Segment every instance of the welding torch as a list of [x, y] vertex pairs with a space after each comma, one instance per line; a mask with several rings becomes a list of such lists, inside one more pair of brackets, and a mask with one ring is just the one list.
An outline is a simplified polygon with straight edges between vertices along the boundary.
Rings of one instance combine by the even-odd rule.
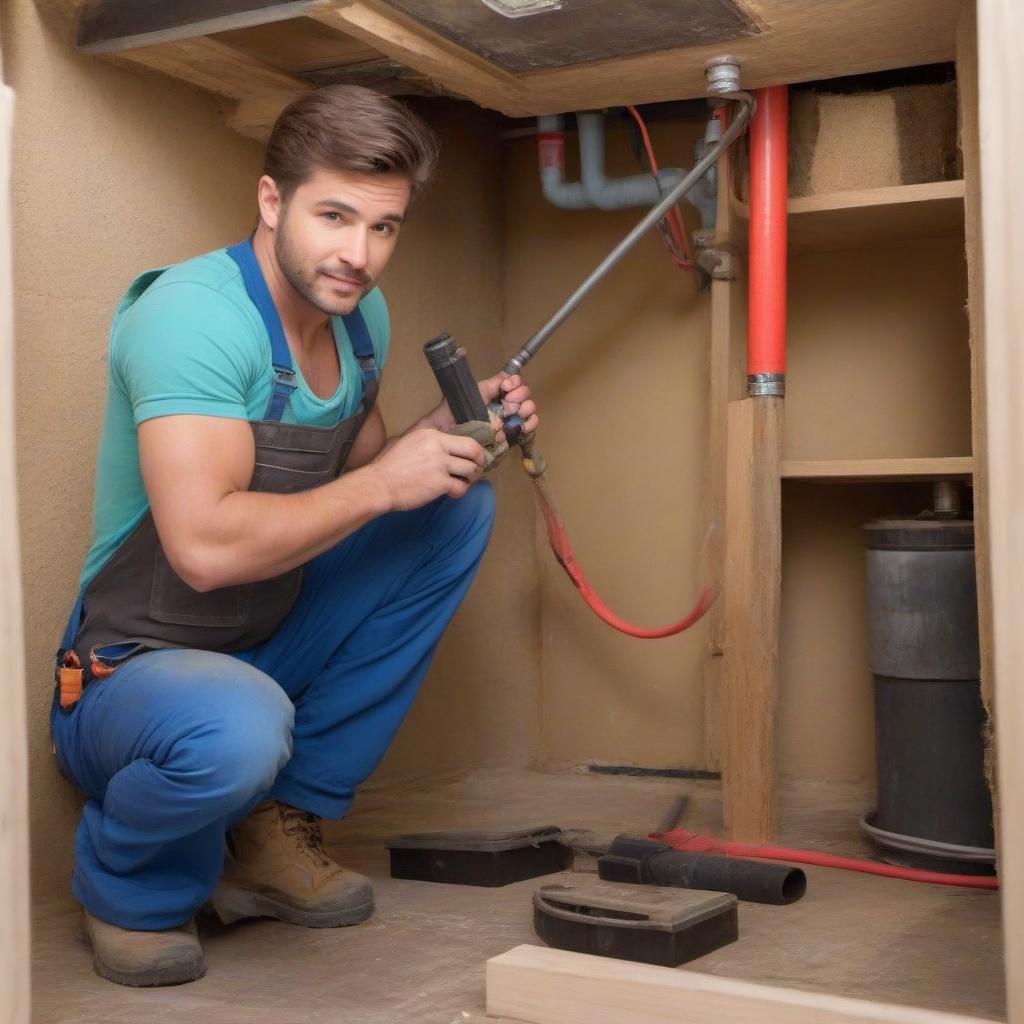
[[[583, 300], [651, 228], [655, 226], [698, 182], [745, 129], [752, 113], [753, 97], [737, 89], [720, 97], [736, 101], [738, 109], [717, 143], [708, 149], [681, 181], [660, 200], [590, 274], [565, 302], [518, 352], [508, 360], [503, 369], [507, 375], [518, 374]], [[444, 333], [424, 344], [424, 351], [457, 425], [475, 420], [487, 422], [490, 413], [501, 419], [508, 446], [521, 446], [526, 463], [533, 463], [532, 435], [523, 432], [523, 419], [516, 414], [504, 416], [500, 400], [485, 405], [467, 361], [465, 351], [456, 345], [450, 334]], [[527, 471], [534, 475], [528, 464]]]

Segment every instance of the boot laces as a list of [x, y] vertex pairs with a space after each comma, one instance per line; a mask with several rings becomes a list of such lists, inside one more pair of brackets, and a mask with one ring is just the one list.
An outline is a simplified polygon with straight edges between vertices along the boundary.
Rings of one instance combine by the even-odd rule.
[[294, 837], [299, 843], [301, 848], [306, 851], [326, 866], [333, 862], [323, 847], [323, 836], [320, 816], [281, 804], [282, 831], [286, 834]]

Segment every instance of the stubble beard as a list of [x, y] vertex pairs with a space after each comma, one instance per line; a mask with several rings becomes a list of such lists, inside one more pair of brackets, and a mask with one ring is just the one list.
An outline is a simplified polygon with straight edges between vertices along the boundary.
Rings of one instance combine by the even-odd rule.
[[[317, 292], [315, 286], [318, 274], [316, 267], [305, 268], [300, 255], [292, 245], [290, 235], [286, 225], [286, 217], [282, 216], [274, 233], [274, 250], [277, 263], [283, 275], [293, 289], [315, 308], [327, 316], [342, 316], [353, 311], [348, 308], [348, 303], [339, 299], [337, 303], [327, 303]], [[351, 277], [358, 278], [364, 276], [352, 270]], [[366, 294], [365, 284], [356, 302]]]

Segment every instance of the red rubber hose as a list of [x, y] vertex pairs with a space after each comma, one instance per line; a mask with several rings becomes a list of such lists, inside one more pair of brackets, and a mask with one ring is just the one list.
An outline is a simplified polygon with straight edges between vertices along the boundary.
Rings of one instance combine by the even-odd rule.
[[971, 876], [909, 868], [812, 851], [793, 849], [763, 844], [747, 844], [720, 839], [682, 829], [675, 829], [664, 833], [654, 833], [649, 837], [685, 852], [704, 852], [748, 858], [767, 859], [847, 870], [906, 880], [942, 885], [989, 890], [999, 890], [999, 879], [995, 876]]
[[589, 607], [606, 623], [620, 632], [638, 639], [662, 639], [682, 633], [701, 619], [711, 607], [717, 595], [717, 587], [705, 584], [695, 604], [682, 620], [660, 628], [648, 629], [635, 626], [615, 614], [591, 587], [576, 559], [566, 531], [544, 479], [545, 467], [531, 447], [529, 455], [524, 449], [524, 466], [536, 485], [535, 490], [546, 527], [550, 545], [555, 556]]

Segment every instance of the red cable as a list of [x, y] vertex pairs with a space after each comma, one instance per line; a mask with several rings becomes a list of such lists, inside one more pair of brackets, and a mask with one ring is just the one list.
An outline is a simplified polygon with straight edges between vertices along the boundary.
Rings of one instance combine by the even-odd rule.
[[[686, 260], [680, 260], [670, 251], [670, 255], [679, 267], [692, 271], [692, 254], [690, 250], [689, 243], [678, 209], [674, 208], [666, 214], [664, 219], [668, 225], [669, 231], [676, 246], [683, 251]], [[645, 122], [635, 106], [628, 106], [627, 109], [636, 122], [642, 137], [652, 174], [656, 176], [659, 172], [659, 168]]]
[[906, 880], [942, 885], [991, 890], [999, 890], [999, 879], [995, 876], [971, 876], [909, 868], [812, 851], [793, 849], [762, 844], [747, 844], [720, 839], [682, 829], [674, 829], [668, 832], [651, 834], [650, 838], [665, 843], [680, 851], [710, 853], [748, 858], [777, 860], [853, 871]]
[[586, 603], [604, 622], [626, 635], [641, 639], [660, 639], [676, 635], [688, 629], [701, 619], [711, 607], [717, 595], [717, 588], [704, 586], [694, 606], [682, 620], [657, 629], [646, 629], [632, 625], [615, 614], [602, 600], [592, 588], [575, 558], [564, 526], [541, 478], [542, 474], [533, 477], [550, 544], [553, 552]]

